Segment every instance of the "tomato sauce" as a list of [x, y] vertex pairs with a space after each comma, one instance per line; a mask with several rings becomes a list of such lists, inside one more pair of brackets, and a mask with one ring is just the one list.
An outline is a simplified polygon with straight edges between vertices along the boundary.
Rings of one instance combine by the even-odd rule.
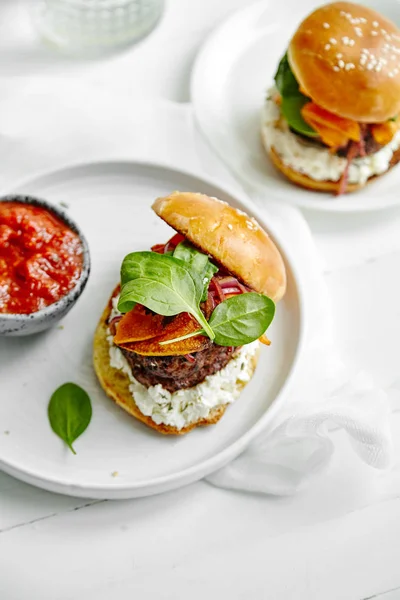
[[79, 236], [73, 231], [58, 217], [44, 207], [12, 201], [0, 202], [0, 313], [27, 314], [35, 312], [59, 300], [75, 286], [81, 274], [83, 266], [83, 249]]

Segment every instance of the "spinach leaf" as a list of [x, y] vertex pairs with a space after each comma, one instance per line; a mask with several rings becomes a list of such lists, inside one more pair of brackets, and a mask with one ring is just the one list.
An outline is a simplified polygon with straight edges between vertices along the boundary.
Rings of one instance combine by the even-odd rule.
[[[214, 341], [217, 345], [224, 346], [239, 346], [251, 343], [263, 335], [274, 318], [275, 310], [275, 305], [273, 301], [266, 296], [253, 292], [230, 297], [218, 305], [213, 312], [209, 321], [215, 336]], [[198, 330], [198, 331], [160, 343], [162, 345], [166, 345], [205, 333], [203, 329]]]
[[275, 311], [275, 304], [271, 299], [264, 295], [252, 292], [231, 297], [218, 305], [212, 313], [209, 323], [215, 334], [214, 342], [221, 346], [240, 346], [256, 340], [266, 331], [273, 319]]
[[86, 429], [90, 422], [92, 415], [91, 401], [87, 393], [80, 387], [73, 383], [65, 383], [56, 390], [51, 397], [48, 407], [48, 416], [52, 430], [65, 442], [73, 453], [76, 454], [72, 444]]
[[202, 302], [207, 300], [208, 292], [209, 285], [214, 274], [218, 271], [218, 267], [216, 267], [213, 263], [209, 262], [208, 262], [206, 266], [206, 268], [203, 274], [203, 286], [204, 284], [203, 294], [201, 300]]
[[136, 302], [141, 304], [160, 315], [171, 316], [184, 312], [190, 313], [201, 325], [209, 337], [213, 339], [214, 335], [199, 307], [203, 292], [203, 286], [201, 275], [196, 272], [191, 273], [190, 269], [185, 262], [172, 256], [163, 255], [151, 252], [136, 252], [128, 255], [122, 263], [121, 274], [122, 288], [117, 308], [122, 312], [129, 312]]
[[291, 69], [286, 53], [280, 61], [275, 77], [276, 86], [282, 98], [282, 102], [281, 107], [282, 113], [290, 127], [299, 133], [311, 137], [318, 137], [317, 133], [303, 118], [301, 114], [301, 110], [305, 104], [311, 100], [301, 92], [298, 83]]
[[203, 271], [208, 261], [208, 257], [206, 254], [199, 252], [196, 248], [186, 241], [183, 241], [178, 244], [173, 252], [173, 256], [178, 259], [182, 260], [187, 263], [197, 271]]
[[301, 110], [305, 104], [309, 102], [309, 100], [306, 96], [302, 95], [287, 97], [283, 97], [281, 107], [282, 113], [291, 128], [299, 133], [310, 137], [314, 137], [318, 135], [317, 132], [302, 118]]
[[201, 301], [207, 300], [208, 288], [213, 275], [219, 270], [214, 264], [210, 262], [208, 256], [200, 252], [193, 246], [185, 241], [178, 244], [174, 251], [173, 256], [186, 262], [190, 267], [191, 272], [196, 271], [200, 276], [200, 280], [202, 288], [202, 294]]
[[299, 86], [297, 81], [291, 69], [286, 52], [280, 62], [274, 79], [277, 88], [282, 97], [287, 96], [291, 96], [299, 94]]

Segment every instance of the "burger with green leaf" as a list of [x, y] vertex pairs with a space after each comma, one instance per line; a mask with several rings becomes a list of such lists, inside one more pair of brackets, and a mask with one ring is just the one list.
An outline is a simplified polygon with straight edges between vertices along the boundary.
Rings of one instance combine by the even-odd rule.
[[113, 400], [137, 419], [164, 434], [183, 434], [198, 426], [216, 423], [253, 375], [257, 361], [260, 341], [269, 346], [266, 332], [275, 314], [275, 305], [286, 292], [286, 275], [283, 260], [277, 248], [268, 235], [253, 218], [221, 201], [202, 194], [176, 192], [153, 202], [153, 210], [177, 232], [168, 242], [154, 245], [150, 251], [131, 252], [122, 261], [120, 283], [114, 291], [99, 322], [94, 339], [94, 365], [102, 387]]

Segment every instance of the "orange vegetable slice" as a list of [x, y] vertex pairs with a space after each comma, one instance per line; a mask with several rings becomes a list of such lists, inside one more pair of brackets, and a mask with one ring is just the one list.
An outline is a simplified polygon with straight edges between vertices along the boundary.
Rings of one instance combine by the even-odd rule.
[[200, 335], [166, 345], [161, 345], [159, 343], [192, 333], [200, 329], [200, 325], [192, 316], [187, 313], [181, 313], [163, 328], [163, 334], [157, 337], [138, 342], [119, 345], [125, 349], [142, 355], [153, 356], [184, 355], [203, 350], [209, 346], [211, 342], [207, 336]]
[[271, 341], [269, 339], [266, 335], [267, 334], [263, 334], [259, 339], [260, 342], [265, 345], [269, 346], [271, 345]]
[[118, 323], [114, 339], [114, 343], [118, 345], [146, 340], [159, 336], [163, 330], [163, 317], [160, 315], [153, 314], [148, 311], [141, 304], [136, 304], [132, 310], [126, 313]]
[[360, 141], [361, 133], [359, 123], [336, 115], [324, 109], [313, 102], [310, 102], [305, 104], [301, 110], [302, 118], [314, 129], [315, 129], [325, 144], [332, 147], [338, 147], [346, 145], [349, 140], [356, 141]]
[[377, 124], [373, 124], [371, 127], [372, 134], [376, 142], [382, 145], [386, 145], [390, 142], [400, 126], [399, 119], [395, 121], [388, 121], [384, 123]]

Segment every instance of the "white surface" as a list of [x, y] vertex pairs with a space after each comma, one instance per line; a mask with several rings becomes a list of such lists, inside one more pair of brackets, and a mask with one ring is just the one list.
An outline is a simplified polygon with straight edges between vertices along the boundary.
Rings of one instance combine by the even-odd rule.
[[[54, 205], [67, 205], [68, 213], [79, 223], [87, 238], [91, 254], [91, 277], [78, 303], [62, 322], [62, 329], [56, 327], [35, 338], [0, 339], [1, 390], [0, 421], [7, 434], [0, 435], [0, 465], [6, 472], [51, 491], [92, 498], [130, 498], [170, 490], [196, 480], [222, 466], [241, 452], [260, 430], [268, 426], [282, 405], [300, 355], [306, 323], [302, 297], [304, 287], [287, 255], [285, 242], [275, 234], [272, 224], [248, 205], [247, 201], [231, 195], [211, 183], [165, 168], [130, 162], [105, 162], [61, 170], [15, 186], [11, 191], [45, 198]], [[172, 236], [173, 232], [151, 209], [152, 200], [177, 189], [198, 191], [221, 199], [257, 218], [276, 241], [286, 260], [289, 287], [268, 333], [274, 341], [272, 353], [266, 348], [262, 349], [256, 374], [241, 394], [241, 399], [231, 406], [219, 426], [195, 430], [190, 436], [174, 439], [157, 434], [131, 418], [108, 399], [98, 384], [92, 365], [92, 338], [99, 318], [118, 279], [122, 258], [132, 251], [145, 249]], [[61, 383], [73, 380], [91, 395], [93, 416], [89, 429], [76, 443], [76, 456], [52, 433], [47, 420], [47, 404], [52, 393]]]
[[[364, 600], [370, 596], [385, 600], [397, 600], [400, 596], [398, 557], [400, 550], [400, 469], [398, 463], [391, 472], [375, 472], [351, 454], [343, 435], [332, 434], [337, 449], [329, 471], [295, 498], [275, 499], [223, 491], [201, 482], [163, 496], [122, 502], [94, 502], [54, 495], [28, 486], [0, 473], [0, 597], [5, 600], [101, 600], [162, 599], [245, 598], [283, 600]], [[188, 99], [188, 73], [196, 50], [205, 36], [228, 12], [248, 4], [247, 0], [171, 0], [159, 29], [139, 46], [107, 60], [89, 63], [63, 60], [36, 43], [27, 26], [23, 26], [15, 0], [0, 2], [1, 119], [2, 185], [7, 186], [16, 178], [56, 166], [64, 159], [84, 160], [91, 140], [100, 157], [116, 156], [122, 139], [131, 149], [131, 156], [174, 162], [232, 180], [199, 137], [193, 150], [188, 112], [168, 101]], [[399, 210], [388, 214], [332, 216], [322, 221], [319, 215], [307, 215], [326, 263], [326, 278], [333, 301], [338, 348], [354, 366], [366, 368], [379, 384], [389, 389], [393, 402], [392, 425], [397, 455], [400, 459], [400, 384], [398, 358], [400, 285], [397, 276], [400, 259]], [[111, 136], [113, 110], [126, 115], [128, 126]], [[87, 124], [78, 132], [74, 117], [84, 97], [87, 108]], [[140, 115], [145, 127], [140, 129], [131, 106], [139, 97], [147, 102]], [[169, 106], [169, 118], [161, 118], [149, 97]], [[92, 108], [101, 107], [109, 117], [93, 124]], [[147, 128], [153, 123], [158, 132], [158, 144]], [[70, 107], [56, 119], [57, 105]], [[85, 81], [93, 92], [81, 94]], [[49, 84], [45, 90], [39, 85], [46, 80]]]
[[[320, 4], [320, 0], [308, 0], [274, 3], [262, 0], [236, 13], [215, 31], [201, 50], [197, 59], [192, 78], [191, 92], [195, 116], [200, 128], [212, 146], [234, 173], [261, 194], [267, 189], [271, 189], [276, 199], [314, 210], [333, 212], [360, 212], [378, 210], [391, 206], [399, 206], [398, 189], [400, 174], [396, 168], [360, 192], [347, 196], [336, 197], [321, 193], [307, 191], [293, 185], [277, 172], [271, 161], [267, 158], [261, 143], [261, 125], [264, 102], [280, 60], [286, 50], [288, 41], [304, 15]], [[400, 8], [396, 16], [400, 22]]]

